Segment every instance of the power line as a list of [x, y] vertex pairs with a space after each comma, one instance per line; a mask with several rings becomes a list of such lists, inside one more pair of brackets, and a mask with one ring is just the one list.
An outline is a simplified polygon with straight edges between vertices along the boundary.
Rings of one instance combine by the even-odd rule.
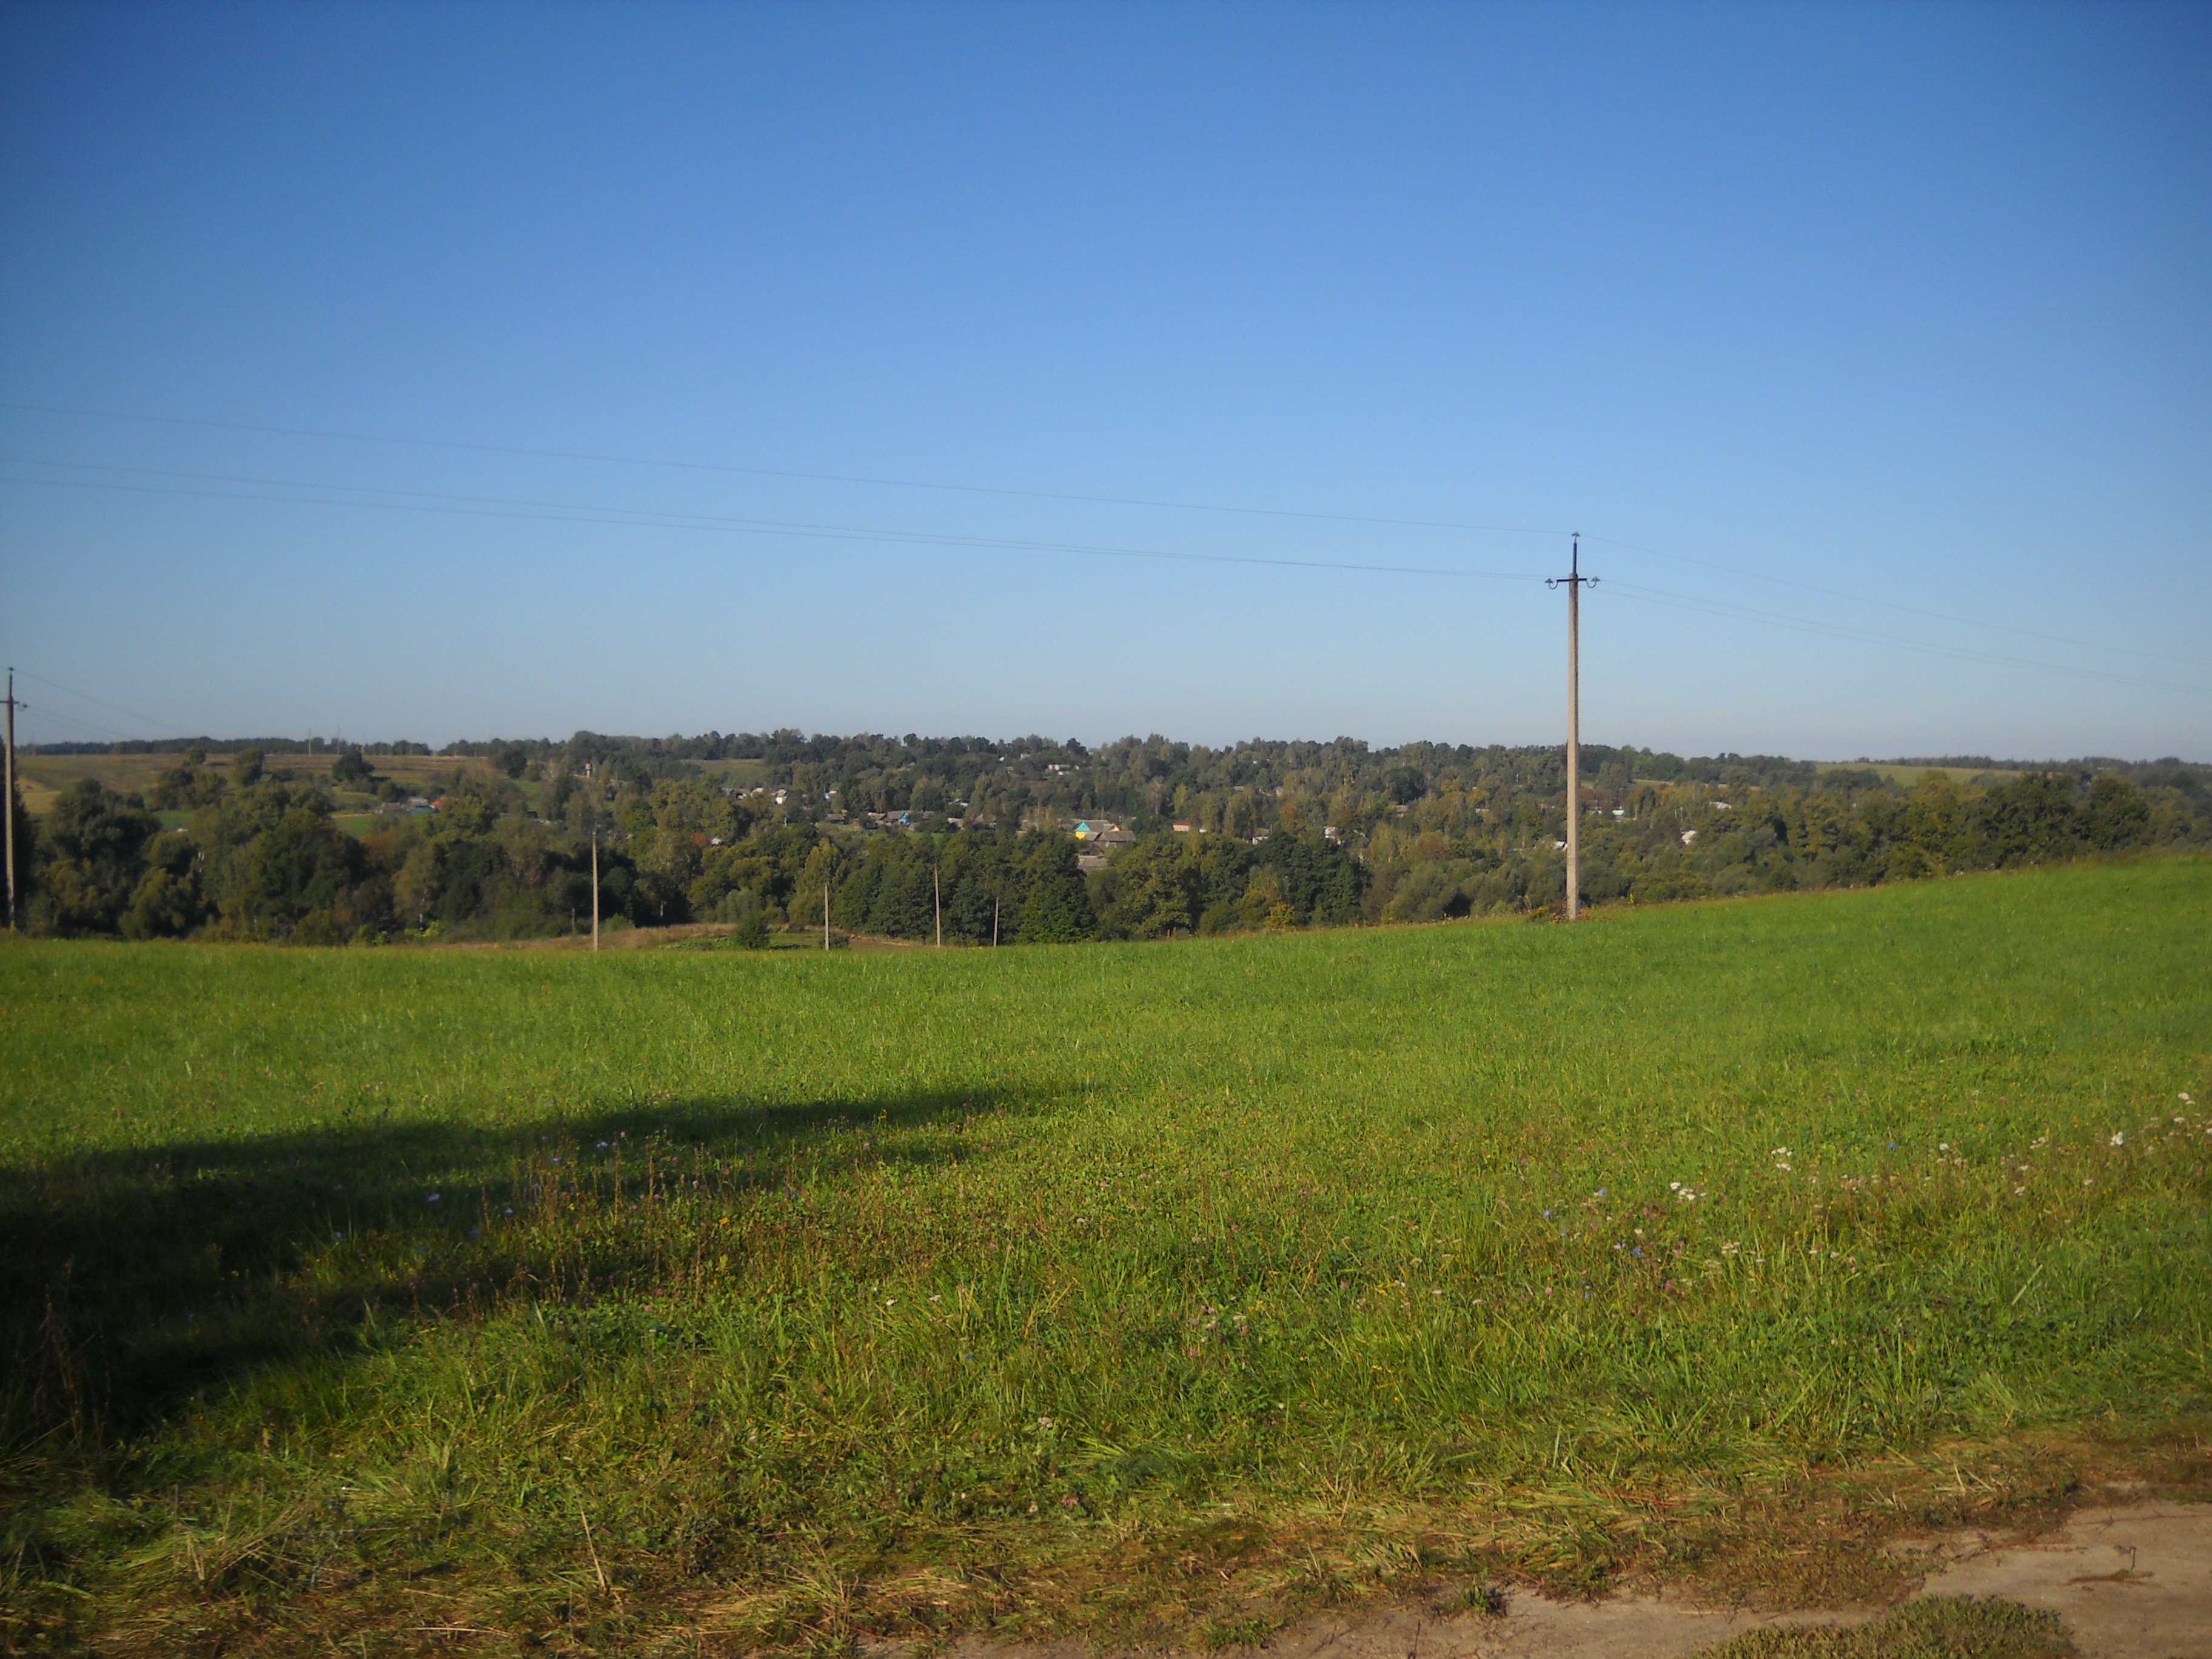
[[62, 714], [43, 705], [34, 706], [18, 700], [16, 706], [19, 710], [27, 714], [35, 713], [48, 721], [57, 722], [102, 738], [127, 742], [138, 740], [135, 735], [94, 722]]
[[[297, 507], [359, 507], [464, 518], [501, 518], [561, 525], [590, 525], [904, 546], [954, 546], [1005, 553], [1055, 553], [1059, 556], [1267, 566], [1295, 571], [1350, 571], [1364, 575], [1422, 575], [1496, 581], [1536, 581], [1542, 579], [1521, 571], [1479, 571], [1424, 564], [1363, 564], [1347, 560], [1288, 560], [1249, 553], [1200, 553], [1073, 542], [1047, 542], [778, 520], [743, 520], [636, 508], [384, 489], [374, 484], [335, 484], [239, 477], [239, 481], [302, 491], [349, 491], [356, 495], [384, 495], [388, 500], [346, 500], [339, 495], [276, 495], [241, 489], [185, 489], [175, 484], [131, 484], [79, 477], [13, 477], [6, 483], [210, 500], [246, 500]], [[1723, 617], [1983, 664], [2203, 696], [2212, 692], [2130, 675], [2014, 657], [1787, 615], [1614, 579], [1614, 588], [1635, 599]], [[102, 462], [35, 462], [0, 457], [0, 465], [40, 465], [226, 483], [226, 473], [192, 473], [156, 467], [109, 467]]]
[[[769, 520], [743, 520], [636, 508], [467, 495], [90, 463], [37, 461], [0, 456], [2, 465], [61, 466], [182, 479], [260, 484], [271, 489], [327, 492], [320, 495], [275, 495], [255, 489], [209, 489], [87, 479], [12, 477], [8, 482], [46, 486], [210, 499], [414, 512], [443, 515], [907, 546], [939, 547], [1344, 572], [1516, 581], [1542, 580], [1529, 573], [1218, 554], [1022, 539]], [[1614, 580], [1618, 591], [1650, 603], [1792, 630], [1811, 632], [1951, 659], [2200, 696], [2212, 694], [2197, 688], [2089, 668], [2041, 662], [1799, 617]], [[388, 499], [345, 499], [335, 491]]]
[[1540, 527], [1498, 526], [1031, 489], [793, 470], [352, 432], [36, 404], [0, 400], [0, 408], [21, 411], [231, 431], [541, 459], [1028, 499], [1391, 526], [1555, 537], [1566, 532]]
[[[39, 486], [227, 500], [406, 511], [458, 516], [629, 527], [657, 528], [890, 544], [953, 547], [1215, 564], [1530, 582], [1541, 580], [1532, 573], [1221, 554], [945, 533], [770, 520], [742, 520], [641, 509], [388, 490], [369, 486], [267, 481], [269, 487], [392, 496], [387, 500], [349, 500], [334, 494], [282, 495], [243, 489], [205, 489], [100, 480], [9, 477], [4, 481]], [[221, 481], [222, 475], [161, 473], [161, 470], [99, 466], [103, 470]], [[0, 457], [0, 465], [94, 467], [97, 464], [40, 462]]]
[[1998, 666], [2085, 678], [2104, 682], [2212, 697], [2212, 690], [2154, 680], [2097, 669], [2039, 662], [1936, 642], [1915, 641], [1850, 626], [1759, 611], [1748, 607], [1656, 589], [1608, 577], [1608, 588], [1644, 603], [1775, 627]]
[[[1191, 552], [1176, 550], [986, 537], [803, 521], [732, 518], [586, 503], [538, 501], [106, 464], [0, 456], [0, 464], [131, 474], [137, 477], [256, 486], [253, 489], [204, 489], [96, 479], [15, 477], [6, 481], [34, 485], [299, 505], [369, 508], [556, 523], [650, 528], [891, 545], [939, 547], [1344, 572], [1521, 581], [1541, 580], [1530, 573]], [[1617, 590], [1648, 603], [1961, 660], [2199, 696], [2212, 694], [2197, 688], [2099, 670], [2012, 657], [1960, 646], [1912, 640], [1844, 624], [1793, 617], [1629, 582], [1614, 578]], [[58, 690], [181, 734], [181, 728], [46, 680]], [[1790, 584], [1847, 600], [1854, 597], [1806, 584]], [[1940, 614], [1897, 605], [1894, 609], [1934, 617]], [[1708, 561], [1688, 560], [1721, 570], [1730, 568]], [[265, 489], [323, 493], [274, 495]]]
[[1669, 551], [1604, 536], [1593, 535], [1585, 538], [1606, 544], [1741, 577], [1938, 621], [2080, 647], [2196, 667], [2207, 665], [2198, 659], [2057, 635], [1933, 611], [1894, 601], [1875, 599], [1811, 583], [1741, 568], [1719, 562]]
[[169, 723], [82, 692], [29, 671], [17, 671], [27, 679], [32, 680], [60, 692], [136, 720], [142, 720], [181, 736], [192, 735]]
[[[1054, 491], [706, 462], [180, 416], [0, 400], [0, 409], [73, 417], [458, 452], [1002, 497], [1448, 532], [1558, 537], [1570, 532], [1547, 528]], [[2188, 666], [2204, 666], [2197, 659], [2055, 634], [1917, 607], [1594, 533], [1587, 539], [1628, 550], [1846, 601], [1993, 632]], [[1415, 574], [1401, 567], [1379, 568], [1398, 574]], [[1314, 566], [1317, 568], [1363, 568], [1356, 566]]]

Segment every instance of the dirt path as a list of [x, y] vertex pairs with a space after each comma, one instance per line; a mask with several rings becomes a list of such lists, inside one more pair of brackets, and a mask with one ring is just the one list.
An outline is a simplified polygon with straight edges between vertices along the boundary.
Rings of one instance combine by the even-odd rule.
[[2008, 1544], [1972, 1534], [1939, 1540], [1929, 1552], [1934, 1567], [1923, 1594], [1999, 1595], [2059, 1614], [2072, 1630], [2076, 1645], [2091, 1659], [2204, 1659], [2212, 1654], [2212, 1504], [2142, 1504], [2077, 1512], [2063, 1533], [2030, 1543]]
[[[2078, 1511], [2062, 1530], [2030, 1541], [2009, 1541], [1992, 1534], [1966, 1533], [1899, 1543], [1894, 1548], [1927, 1563], [1922, 1595], [2002, 1596], [2064, 1618], [2084, 1659], [2212, 1659], [2212, 1506], [2154, 1503]], [[1556, 1603], [1529, 1594], [1512, 1594], [1502, 1615], [1461, 1613], [1442, 1618], [1412, 1606], [1343, 1618], [1319, 1615], [1279, 1631], [1267, 1643], [1267, 1659], [1674, 1659], [1698, 1653], [1744, 1632], [1763, 1627], [1859, 1622], [1880, 1609], [1758, 1614], [1699, 1607], [1686, 1601], [1627, 1596], [1595, 1603]], [[1091, 1659], [1080, 1644], [1051, 1647], [1006, 1645], [970, 1639], [955, 1644], [956, 1659]]]

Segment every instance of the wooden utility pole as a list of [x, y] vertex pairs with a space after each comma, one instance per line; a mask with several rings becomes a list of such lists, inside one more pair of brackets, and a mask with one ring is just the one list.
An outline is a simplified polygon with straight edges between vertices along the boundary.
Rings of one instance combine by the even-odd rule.
[[935, 947], [941, 950], [943, 942], [941, 890], [941, 866], [933, 866], [933, 886], [935, 916]]
[[11, 933], [16, 927], [16, 859], [14, 829], [15, 782], [15, 712], [17, 704], [13, 696], [13, 671], [10, 665], [7, 672], [7, 689], [5, 704], [4, 809], [6, 815], [5, 840], [7, 927]]
[[[599, 950], [600, 919], [599, 860], [596, 826], [595, 821], [592, 832], [592, 950], [596, 952]], [[596, 803], [594, 803], [594, 816], [596, 816]]]
[[1579, 574], [1579, 532], [1574, 533], [1570, 576], [1547, 580], [1547, 586], [1565, 586], [1568, 591], [1568, 729], [1566, 748], [1566, 858], [1565, 903], [1567, 921], [1577, 920], [1579, 914], [1579, 702], [1578, 683], [1578, 605], [1580, 586], [1596, 584], [1597, 578], [1582, 578]]
[[830, 898], [829, 881], [825, 869], [825, 880], [823, 897], [823, 948], [826, 953], [830, 950]]

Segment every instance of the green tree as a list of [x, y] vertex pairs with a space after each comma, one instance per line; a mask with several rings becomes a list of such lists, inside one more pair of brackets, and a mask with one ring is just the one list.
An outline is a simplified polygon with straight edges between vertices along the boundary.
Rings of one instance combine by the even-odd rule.
[[818, 841], [807, 854], [794, 881], [787, 910], [793, 926], [804, 928], [817, 927], [823, 923], [824, 890], [834, 891], [843, 874], [843, 862], [835, 847], [828, 841]]
[[49, 813], [38, 844], [41, 859], [29, 920], [35, 931], [66, 935], [117, 933], [146, 869], [146, 847], [160, 831], [159, 822], [133, 797], [127, 798], [88, 778], [63, 793]]
[[2152, 838], [2151, 812], [2142, 791], [2130, 781], [2107, 774], [2094, 778], [2081, 811], [2088, 843], [2101, 851], [2115, 851], [2147, 845]]
[[1098, 925], [1078, 861], [1076, 844], [1071, 837], [1054, 832], [1039, 831], [1023, 836], [1024, 846], [1018, 856], [1021, 906], [1018, 940], [1023, 943], [1069, 943], [1096, 938]]
[[120, 918], [120, 930], [128, 939], [183, 938], [204, 921], [207, 908], [199, 877], [200, 851], [190, 836], [181, 831], [165, 831], [152, 838], [146, 849], [147, 867], [133, 891], [130, 905]]

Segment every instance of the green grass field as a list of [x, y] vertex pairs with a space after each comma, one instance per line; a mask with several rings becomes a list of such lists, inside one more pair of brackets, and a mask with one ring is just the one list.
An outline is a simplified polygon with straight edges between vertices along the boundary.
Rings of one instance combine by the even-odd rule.
[[2050, 1498], [2103, 1467], [2202, 1479], [2212, 1261], [2212, 862], [2166, 860], [1772, 900], [1618, 911], [1574, 928], [1511, 923], [1000, 951], [350, 951], [58, 943], [0, 946], [0, 1205], [8, 1351], [0, 1643], [117, 1652], [729, 1651], [975, 1628], [1247, 1641], [1299, 1607], [1415, 1583], [1519, 1575], [1559, 1587], [1668, 1573], [1796, 1600], [1881, 1592], [1883, 1529]]

